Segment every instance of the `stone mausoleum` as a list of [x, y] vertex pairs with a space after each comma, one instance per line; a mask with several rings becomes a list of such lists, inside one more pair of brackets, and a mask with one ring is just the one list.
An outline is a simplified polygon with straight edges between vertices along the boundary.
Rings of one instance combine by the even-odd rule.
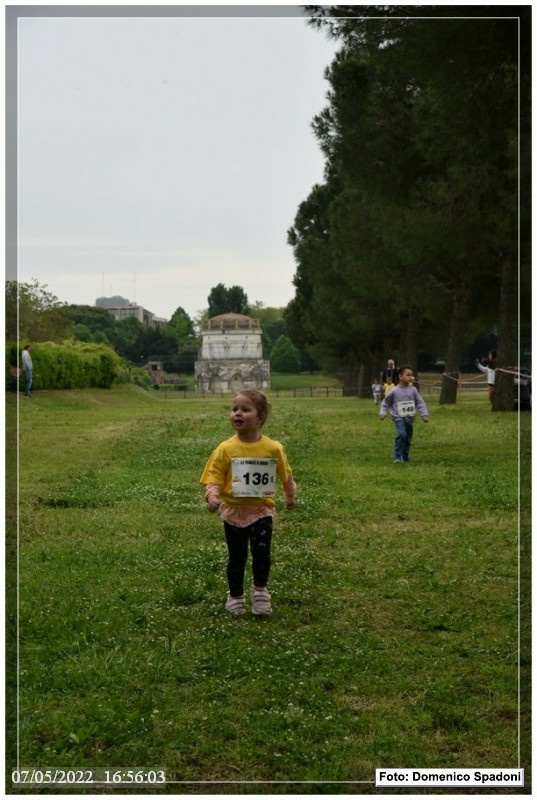
[[209, 319], [202, 327], [202, 343], [195, 369], [196, 387], [198, 392], [235, 392], [243, 388], [254, 388], [267, 391], [270, 387], [270, 362], [262, 358], [262, 333], [259, 321], [244, 315], [233, 313], [227, 313]]

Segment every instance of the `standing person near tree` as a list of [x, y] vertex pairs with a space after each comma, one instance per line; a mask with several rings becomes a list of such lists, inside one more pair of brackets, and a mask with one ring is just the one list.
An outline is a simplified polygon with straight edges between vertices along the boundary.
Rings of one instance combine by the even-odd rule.
[[218, 510], [223, 521], [228, 551], [227, 577], [229, 589], [226, 607], [231, 614], [243, 614], [246, 610], [244, 579], [249, 544], [252, 557], [253, 584], [250, 594], [252, 614], [258, 616], [272, 614], [271, 599], [267, 586], [271, 563], [272, 520], [275, 513], [274, 495], [278, 476], [286, 497], [286, 509], [294, 509], [296, 487], [284, 448], [280, 443], [263, 435], [261, 431], [270, 411], [269, 401], [261, 391], [246, 388], [234, 396], [229, 420], [236, 433], [220, 444], [210, 456], [200, 481], [206, 488], [205, 497], [210, 513]]
[[389, 410], [396, 429], [394, 449], [394, 463], [409, 462], [409, 452], [413, 436], [413, 427], [416, 411], [420, 414], [424, 422], [428, 422], [429, 417], [426, 405], [418, 390], [412, 385], [413, 371], [410, 366], [404, 366], [399, 369], [399, 383], [382, 401], [379, 415], [380, 421], [385, 418]]
[[24, 377], [24, 395], [29, 398], [31, 396], [31, 392], [33, 368], [32, 361], [30, 353], [31, 345], [27, 343], [22, 353], [22, 366]]
[[488, 396], [491, 403], [493, 403], [495, 383], [496, 354], [496, 350], [490, 350], [487, 359], [482, 359], [486, 362], [484, 366], [479, 360], [476, 360], [476, 365], [479, 370], [487, 376]]

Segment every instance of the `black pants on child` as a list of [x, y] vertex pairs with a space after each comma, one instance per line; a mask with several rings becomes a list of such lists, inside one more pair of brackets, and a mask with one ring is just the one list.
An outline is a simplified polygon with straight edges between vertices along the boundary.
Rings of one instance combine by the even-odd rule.
[[244, 592], [244, 577], [248, 554], [248, 543], [249, 541], [252, 560], [253, 581], [256, 586], [263, 587], [267, 585], [271, 563], [272, 517], [266, 516], [245, 527], [238, 527], [224, 521], [224, 525], [228, 552], [227, 576], [229, 587], [230, 595], [234, 597], [241, 596]]

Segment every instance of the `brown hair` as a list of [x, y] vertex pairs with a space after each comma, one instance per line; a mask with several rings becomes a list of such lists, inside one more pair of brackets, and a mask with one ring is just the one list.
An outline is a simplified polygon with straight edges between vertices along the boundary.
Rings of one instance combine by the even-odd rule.
[[234, 395], [235, 399], [239, 394], [249, 398], [255, 407], [261, 420], [261, 425], [263, 425], [269, 415], [271, 407], [267, 398], [263, 393], [256, 389], [242, 389]]
[[406, 370], [411, 370], [409, 371], [413, 372], [413, 370], [412, 366], [408, 365], [403, 365], [405, 366], [401, 366], [397, 371], [397, 373], [399, 376]]

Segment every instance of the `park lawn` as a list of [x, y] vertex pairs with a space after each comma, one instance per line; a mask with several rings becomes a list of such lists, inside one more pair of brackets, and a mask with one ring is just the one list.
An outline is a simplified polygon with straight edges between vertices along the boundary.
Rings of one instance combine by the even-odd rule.
[[[276, 398], [265, 432], [285, 444], [299, 487], [297, 509], [287, 513], [279, 494], [270, 585], [275, 613], [268, 619], [230, 618], [224, 608], [226, 555], [221, 521], [206, 511], [199, 478], [211, 449], [230, 434], [228, 398], [169, 399], [130, 385], [102, 391], [40, 392], [19, 404], [19, 475], [18, 548], [8, 549], [8, 571], [19, 560], [19, 599], [8, 615], [8, 632], [18, 630], [18, 676], [11, 667], [9, 709], [13, 732], [8, 753], [15, 767], [17, 739], [20, 766], [165, 767], [171, 793], [370, 792], [375, 767], [528, 767], [529, 685], [527, 510], [519, 516], [518, 483], [519, 450], [523, 495], [529, 505], [529, 414], [491, 414], [485, 395], [463, 395], [456, 406], [442, 406], [429, 397], [431, 422], [417, 420], [410, 465], [392, 464], [393, 423], [379, 420], [372, 400]], [[7, 397], [8, 430], [16, 412], [16, 397]]]
[[295, 391], [299, 392], [306, 389], [320, 389], [337, 387], [341, 387], [341, 379], [322, 372], [310, 373], [305, 372], [301, 373], [279, 373], [271, 371], [270, 383], [272, 392], [279, 391]]

